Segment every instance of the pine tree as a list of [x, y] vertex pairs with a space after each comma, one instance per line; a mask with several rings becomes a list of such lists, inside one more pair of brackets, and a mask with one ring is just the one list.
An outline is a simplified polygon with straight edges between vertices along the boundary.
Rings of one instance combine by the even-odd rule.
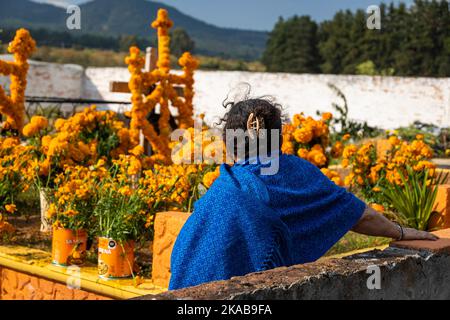
[[177, 29], [174, 29], [171, 35], [171, 53], [178, 57], [180, 56], [185, 52], [190, 52], [192, 53], [195, 49], [195, 42], [191, 39], [189, 35], [184, 29], [180, 28], [175, 28]]
[[265, 53], [262, 60], [268, 71], [275, 72], [312, 73], [317, 73], [320, 71], [319, 66], [320, 63], [317, 45], [318, 41], [318, 25], [308, 16], [301, 17], [295, 16], [285, 22], [281, 17], [270, 35]]

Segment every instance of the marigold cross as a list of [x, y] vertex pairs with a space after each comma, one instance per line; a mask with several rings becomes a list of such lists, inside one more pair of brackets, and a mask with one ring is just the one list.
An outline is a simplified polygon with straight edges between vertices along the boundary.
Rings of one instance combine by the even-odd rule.
[[[169, 18], [166, 10], [160, 9], [156, 20], [152, 23], [152, 27], [158, 30], [158, 54], [157, 67], [153, 70], [143, 71], [145, 60], [137, 47], [130, 47], [130, 54], [126, 59], [131, 76], [128, 85], [132, 95], [132, 104], [130, 128], [130, 137], [133, 145], [139, 144], [140, 132], [149, 142], [158, 159], [170, 163], [169, 137], [171, 130], [169, 123], [171, 115], [169, 107], [169, 103], [178, 110], [178, 128], [187, 128], [193, 126], [193, 96], [194, 72], [198, 65], [197, 60], [189, 53], [184, 53], [178, 62], [182, 69], [183, 73], [179, 75], [171, 73], [170, 56], [170, 41], [169, 30], [174, 24]], [[160, 115], [156, 129], [146, 118], [158, 104], [160, 108]], [[182, 86], [183, 94], [178, 94], [176, 86]]]
[[10, 96], [7, 95], [4, 89], [0, 86], [0, 114], [6, 116], [6, 120], [3, 124], [3, 130], [16, 130], [19, 134], [24, 126], [25, 111], [25, 93], [27, 82], [27, 73], [29, 68], [28, 59], [35, 50], [36, 48], [36, 44], [27, 30], [23, 29], [19, 29], [16, 33], [14, 40], [8, 45], [8, 52], [13, 54], [14, 60], [13, 62], [0, 61], [0, 75], [10, 76], [11, 81], [10, 90]]

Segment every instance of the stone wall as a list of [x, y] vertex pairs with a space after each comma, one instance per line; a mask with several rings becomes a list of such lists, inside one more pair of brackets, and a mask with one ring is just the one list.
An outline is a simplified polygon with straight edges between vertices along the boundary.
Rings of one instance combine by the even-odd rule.
[[[282, 268], [250, 274], [242, 277], [235, 277], [227, 281], [213, 282], [190, 288], [167, 292], [159, 295], [141, 297], [136, 299], [169, 300], [175, 299], [200, 300], [254, 300], [293, 299], [298, 300], [321, 299], [349, 299], [353, 300], [364, 299], [378, 300], [405, 299], [450, 299], [450, 229], [437, 233], [442, 239], [436, 242], [424, 241], [408, 241], [395, 243], [384, 251], [376, 250], [351, 256], [341, 259], [322, 259], [317, 262], [308, 264]], [[374, 276], [379, 276], [379, 283], [375, 280]]]
[[[170, 263], [171, 254], [178, 235], [190, 215], [182, 212], [161, 212], [156, 214], [154, 225], [154, 239], [152, 249], [152, 279], [155, 285], [168, 288], [171, 274]], [[429, 224], [430, 230], [441, 230], [450, 228], [450, 184], [439, 185], [435, 205], [434, 211]], [[450, 233], [444, 236], [450, 238]]]
[[8, 268], [0, 267], [0, 300], [107, 300], [111, 299], [96, 294], [81, 290], [72, 289], [63, 284], [52, 281], [39, 277], [16, 271]]
[[[314, 115], [316, 110], [332, 111], [332, 102], [340, 103], [339, 99], [328, 86], [329, 83], [334, 84], [346, 95], [350, 110], [349, 114], [351, 118], [388, 129], [409, 124], [416, 120], [443, 126], [450, 126], [450, 79], [383, 77], [292, 74], [213, 71], [198, 71], [195, 76], [195, 86], [196, 94], [194, 102], [196, 114], [205, 113], [207, 122], [211, 124], [224, 114], [222, 103], [232, 88], [243, 82], [249, 83], [252, 87], [254, 96], [273, 95], [284, 108], [286, 114], [292, 115], [303, 111], [309, 115]], [[129, 75], [127, 68], [88, 68], [84, 70], [79, 66], [31, 62], [27, 95], [34, 96], [97, 99], [112, 101], [130, 101], [130, 94], [109, 93], [109, 81], [128, 81]], [[115, 111], [122, 111], [123, 107], [116, 105], [110, 105]], [[0, 84], [9, 83], [6, 77], [0, 77]], [[0, 56], [1, 60], [7, 56]]]

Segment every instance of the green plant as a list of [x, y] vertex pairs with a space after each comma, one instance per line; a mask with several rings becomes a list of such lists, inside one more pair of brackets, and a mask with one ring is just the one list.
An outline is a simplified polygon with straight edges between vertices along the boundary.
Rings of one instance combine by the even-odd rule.
[[125, 242], [129, 240], [133, 240], [137, 241], [150, 239], [153, 234], [153, 221], [155, 214], [164, 204], [164, 200], [173, 192], [178, 179], [163, 182], [157, 181], [157, 174], [154, 170], [141, 171], [136, 168], [141, 166], [136, 158], [123, 156], [120, 160], [114, 161], [106, 176], [104, 176], [98, 186], [97, 197], [97, 202], [94, 209], [94, 215], [96, 222], [96, 235], [101, 237], [110, 238], [118, 241]]
[[356, 66], [356, 74], [360, 75], [379, 76], [392, 76], [395, 74], [395, 70], [393, 68], [389, 68], [381, 70], [378, 69], [373, 61], [369, 60], [368, 60]]
[[399, 216], [399, 220], [409, 227], [421, 230], [427, 230], [429, 220], [432, 213], [439, 185], [446, 181], [448, 174], [438, 174], [437, 176], [431, 175], [429, 169], [420, 172], [414, 171], [409, 165], [406, 169], [406, 176], [402, 171], [398, 170], [402, 183], [401, 185], [393, 184], [388, 184], [380, 189], [382, 194], [391, 205]]
[[[353, 140], [360, 140], [366, 138], [372, 138], [378, 136], [383, 132], [379, 128], [373, 127], [368, 125], [366, 121], [362, 123], [348, 119], [348, 113], [349, 109], [347, 100], [343, 92], [337, 87], [333, 84], [329, 83], [328, 86], [342, 101], [342, 104], [334, 103], [332, 105], [335, 110], [336, 110], [337, 114], [334, 114], [330, 127], [332, 131], [330, 136], [332, 144], [333, 142], [340, 141], [345, 134], [350, 134]], [[318, 110], [317, 112], [318, 116], [320, 113]]]
[[406, 127], [400, 127], [395, 130], [396, 135], [407, 141], [411, 141], [415, 139], [417, 135], [423, 135], [425, 142], [433, 148], [435, 154], [440, 157], [448, 156], [448, 153], [450, 137], [449, 128], [440, 128], [433, 124], [424, 123], [419, 121], [415, 121], [414, 123]]

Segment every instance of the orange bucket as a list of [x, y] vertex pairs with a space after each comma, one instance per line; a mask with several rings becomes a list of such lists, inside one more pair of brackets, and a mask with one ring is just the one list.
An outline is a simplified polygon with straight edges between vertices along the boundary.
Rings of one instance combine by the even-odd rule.
[[86, 256], [87, 234], [86, 230], [75, 230], [53, 227], [52, 246], [52, 264], [60, 266], [78, 265], [82, 264]]
[[134, 252], [134, 241], [129, 241], [122, 243], [108, 238], [100, 237], [98, 245], [98, 271], [100, 278], [108, 279], [127, 278], [133, 276]]

